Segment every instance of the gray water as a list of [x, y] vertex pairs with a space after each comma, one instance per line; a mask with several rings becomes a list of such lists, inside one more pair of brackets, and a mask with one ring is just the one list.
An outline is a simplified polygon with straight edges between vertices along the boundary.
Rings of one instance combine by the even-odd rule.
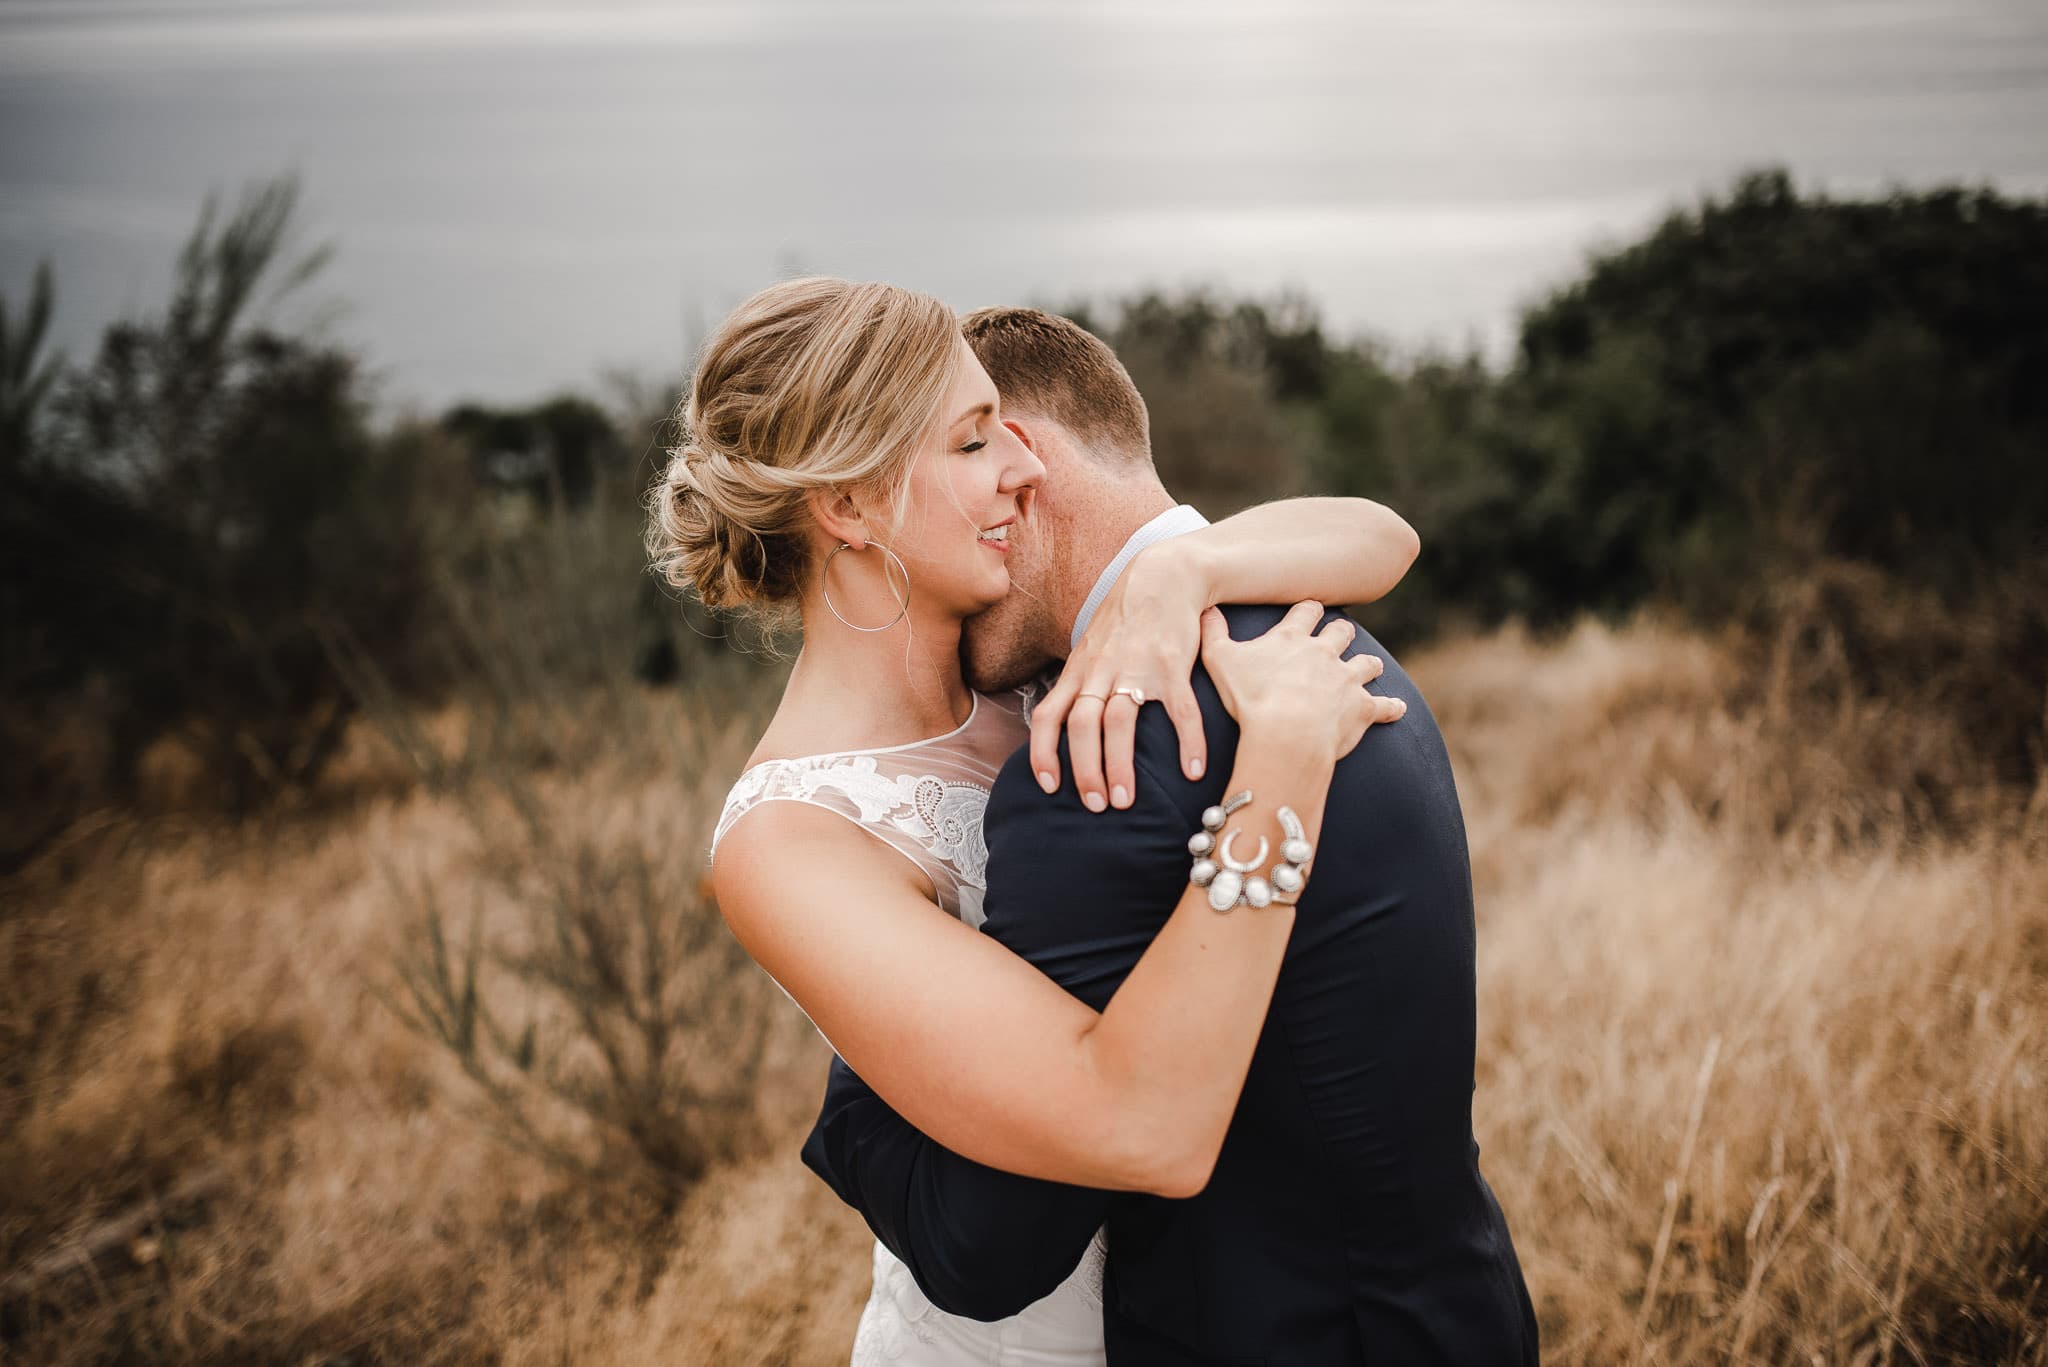
[[1308, 293], [1340, 333], [1371, 333], [1401, 347], [1505, 347], [1518, 308], [1569, 276], [1589, 249], [1618, 243], [1747, 167], [1782, 162], [1804, 186], [1852, 193], [1965, 180], [2032, 194], [2048, 190], [2048, 4], [2033, 0], [1635, 0], [1181, 3], [764, 0], [750, 4], [390, 4], [0, 0], [0, 292], [18, 299], [38, 258], [58, 267], [61, 338], [75, 355], [109, 318], [155, 306], [205, 190], [297, 168], [312, 240], [331, 239], [339, 254], [298, 309], [372, 357], [388, 403], [531, 398], [620, 367], [661, 379], [677, 375], [704, 329], [749, 290], [797, 270], [887, 279], [933, 291], [960, 308], [1186, 285]]

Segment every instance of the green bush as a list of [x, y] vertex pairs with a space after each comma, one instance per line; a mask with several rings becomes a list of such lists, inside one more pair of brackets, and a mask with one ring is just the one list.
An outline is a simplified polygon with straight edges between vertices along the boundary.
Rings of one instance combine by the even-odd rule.
[[1067, 310], [1116, 346], [1151, 403], [1158, 460], [1169, 485], [1226, 508], [1305, 487], [1382, 498], [1420, 531], [1425, 553], [1398, 597], [1374, 611], [1409, 637], [1459, 620], [1561, 622], [1586, 611], [1623, 613], [1651, 601], [1677, 604], [1708, 620], [1739, 615], [1779, 577], [1828, 560], [1860, 563], [1962, 602], [2048, 547], [2048, 251], [2048, 204], [1953, 189], [1853, 202], [1798, 194], [1782, 172], [1762, 172], [1664, 223], [1639, 243], [1592, 259], [1584, 275], [1526, 312], [1513, 364], [1498, 373], [1474, 357], [1402, 357], [1369, 342], [1332, 340], [1302, 300], [1227, 301], [1205, 293]]
[[1525, 317], [1516, 365], [1503, 380], [1505, 424], [1495, 438], [1530, 510], [1516, 557], [1548, 568], [1548, 616], [1590, 607], [1623, 608], [1655, 595], [1723, 614], [1760, 581], [1824, 557], [1859, 561], [1948, 594], [1965, 594], [2015, 560], [2042, 552], [2048, 508], [2048, 366], [2048, 204], [1952, 189], [1853, 202], [1797, 194], [1782, 171], [1747, 176], [1725, 197], [1670, 217], [1644, 241], [1605, 256]]
[[[1397, 649], [1451, 626], [1521, 619], [1539, 626], [1659, 604], [1750, 630], [1780, 610], [1792, 581], [1892, 582], [1920, 607], [1972, 622], [2026, 598], [2048, 548], [2048, 203], [1949, 189], [1854, 202], [1798, 193], [1783, 173], [1765, 172], [1670, 218], [1528, 310], [1508, 366], [1333, 337], [1305, 299], [1146, 294], [1068, 312], [1112, 342], [1148, 398], [1160, 469], [1173, 490], [1216, 512], [1311, 489], [1378, 497], [1415, 523], [1425, 550], [1405, 584], [1365, 619]], [[314, 780], [365, 700], [396, 738], [414, 704], [457, 692], [502, 719], [538, 703], [558, 721], [506, 732], [559, 749], [595, 693], [618, 696], [645, 683], [723, 686], [746, 673], [722, 622], [660, 591], [640, 552], [641, 497], [659, 460], [673, 395], [622, 382], [623, 417], [570, 394], [528, 407], [457, 406], [437, 421], [373, 427], [357, 362], [340, 347], [280, 330], [259, 306], [310, 277], [323, 255], [291, 259], [292, 183], [254, 186], [223, 219], [209, 200], [161, 313], [109, 327], [86, 363], [69, 366], [46, 350], [55, 287], [44, 270], [19, 311], [0, 306], [0, 740], [6, 754], [1, 868], [88, 800], [134, 798], [139, 758], [160, 737], [180, 737], [229, 806], [245, 809]], [[1967, 632], [2029, 689], [2048, 675], [2048, 648], [2033, 629]], [[2028, 753], [2029, 739], [2005, 736], [2000, 754]]]
[[[1797, 193], [1783, 172], [1762, 172], [1666, 221], [1639, 243], [1591, 259], [1584, 274], [1525, 313], [1513, 362], [1497, 371], [1475, 357], [1401, 356], [1371, 342], [1332, 340], [1300, 300], [1230, 301], [1202, 293], [1067, 310], [1118, 348], [1150, 401], [1160, 468], [1170, 487], [1219, 511], [1300, 488], [1373, 497], [1394, 506], [1418, 528], [1424, 551], [1405, 583], [1363, 618], [1396, 649], [1451, 626], [1517, 619], [1542, 627], [1655, 606], [1778, 643], [1788, 622], [1802, 651], [1859, 665], [1822, 675], [1854, 694], [1899, 700], [1931, 678], [1967, 682], [1971, 734], [1997, 772], [2023, 785], [2042, 770], [2048, 683], [2048, 622], [2035, 604], [2048, 580], [2048, 265], [2048, 203], [1952, 189], [1851, 202]], [[1926, 646], [1900, 669], [1900, 621]]]
[[[16, 863], [85, 806], [144, 802], [142, 759], [168, 737], [195, 761], [200, 781], [175, 796], [246, 812], [316, 782], [366, 701], [395, 735], [408, 708], [458, 691], [499, 719], [535, 700], [573, 711], [576, 690], [670, 683], [725, 666], [724, 630], [711, 616], [678, 608], [645, 570], [640, 501], [662, 444], [653, 430], [625, 432], [597, 403], [567, 394], [523, 410], [460, 405], [437, 422], [404, 421], [379, 431], [356, 358], [334, 344], [279, 328], [267, 306], [313, 277], [326, 253], [292, 253], [296, 186], [288, 179], [251, 186], [224, 215], [210, 198], [178, 260], [170, 299], [158, 313], [109, 325], [87, 362], [68, 366], [45, 346], [56, 291], [47, 269], [38, 273], [25, 310], [0, 309], [0, 743], [6, 751], [0, 799], [0, 869]], [[625, 395], [636, 426], [648, 426], [652, 390]]]
[[[345, 620], [384, 650], [404, 640], [425, 561], [413, 519], [415, 473], [370, 431], [357, 365], [344, 351], [268, 327], [259, 304], [291, 290], [318, 269], [322, 253], [286, 260], [296, 191], [288, 179], [251, 188], [223, 220], [210, 199], [177, 264], [172, 295], [161, 314], [109, 326], [88, 363], [8, 385], [11, 428], [3, 534], [7, 595], [7, 705], [13, 741], [51, 715], [91, 719], [102, 736], [95, 774], [69, 773], [71, 797], [133, 797], [140, 758], [155, 739], [175, 733], [197, 757], [226, 806], [245, 811], [279, 790], [311, 780], [336, 750], [352, 709], [308, 623], [321, 615]], [[19, 765], [10, 807], [37, 804], [60, 762], [41, 752]], [[15, 397], [27, 390], [50, 401], [25, 406]]]
[[474, 404], [459, 405], [441, 418], [441, 429], [467, 445], [480, 477], [496, 487], [518, 490], [537, 500], [558, 500], [570, 507], [587, 506], [602, 475], [615, 474], [625, 462], [623, 440], [604, 411], [591, 401], [566, 394], [526, 409], [503, 409]]
[[1308, 482], [1311, 439], [1295, 399], [1313, 395], [1325, 349], [1311, 306], [1288, 298], [1269, 305], [1248, 301], [1229, 302], [1201, 291], [1176, 298], [1149, 293], [1122, 302], [1100, 316], [1083, 304], [1068, 309], [1069, 314], [1110, 342], [1148, 402], [1154, 455], [1165, 480], [1176, 493], [1217, 513], [1302, 491]]

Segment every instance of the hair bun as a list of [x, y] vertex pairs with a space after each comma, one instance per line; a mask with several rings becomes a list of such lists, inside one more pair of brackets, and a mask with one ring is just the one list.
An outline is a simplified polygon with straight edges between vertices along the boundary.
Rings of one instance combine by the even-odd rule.
[[742, 608], [762, 598], [770, 570], [763, 540], [733, 516], [730, 482], [720, 480], [718, 465], [730, 466], [693, 442], [672, 449], [665, 472], [650, 497], [647, 546], [654, 571], [675, 588], [692, 591], [705, 605], [717, 609]]
[[942, 301], [891, 286], [815, 278], [786, 281], [761, 291], [737, 307], [705, 345], [676, 418], [682, 438], [648, 495], [647, 549], [655, 572], [714, 608], [778, 608], [798, 604], [813, 559], [808, 494], [817, 489], [901, 482], [951, 383], [961, 347], [957, 321]]

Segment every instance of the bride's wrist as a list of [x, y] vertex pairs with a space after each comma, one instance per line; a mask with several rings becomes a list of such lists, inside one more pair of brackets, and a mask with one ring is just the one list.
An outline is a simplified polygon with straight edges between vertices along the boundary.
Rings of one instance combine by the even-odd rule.
[[1337, 759], [1330, 744], [1293, 723], [1250, 716], [1241, 724], [1238, 752], [1241, 757], [1284, 772], [1297, 772], [1305, 776], [1320, 776], [1325, 785]]
[[1134, 557], [1127, 571], [1134, 585], [1150, 597], [1173, 596], [1183, 598], [1196, 614], [1218, 602], [1217, 566], [1199, 533], [1171, 538], [1151, 545]]
[[[1254, 790], [1245, 787], [1202, 812], [1199, 830], [1189, 838], [1190, 883], [1205, 890], [1212, 910], [1226, 913], [1239, 904], [1262, 910], [1272, 906], [1292, 907], [1306, 885], [1306, 868], [1315, 855], [1303, 817], [1285, 802], [1267, 801], [1266, 810], [1255, 816], [1247, 811], [1257, 800]], [[1237, 847], [1246, 836], [1257, 840], [1256, 852], [1247, 853]]]

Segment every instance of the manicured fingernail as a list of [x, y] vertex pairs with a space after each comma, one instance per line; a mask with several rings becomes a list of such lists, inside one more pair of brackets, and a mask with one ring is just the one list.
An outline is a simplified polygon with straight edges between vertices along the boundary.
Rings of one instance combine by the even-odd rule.
[[1120, 809], [1127, 807], [1129, 803], [1129, 794], [1125, 787], [1119, 785], [1112, 788], [1111, 804]]
[[1041, 787], [1046, 793], [1050, 794], [1056, 791], [1058, 785], [1055, 775], [1048, 771], [1038, 771], [1036, 777]]
[[1405, 701], [1397, 698], [1391, 700], [1394, 704], [1396, 717], [1405, 715], [1407, 708]]
[[1090, 791], [1083, 795], [1084, 805], [1092, 812], [1101, 812], [1105, 807], [1105, 803], [1101, 793]]
[[1190, 757], [1185, 764], [1185, 770], [1189, 779], [1198, 779], [1202, 776], [1205, 766], [1202, 759], [1195, 757]]

